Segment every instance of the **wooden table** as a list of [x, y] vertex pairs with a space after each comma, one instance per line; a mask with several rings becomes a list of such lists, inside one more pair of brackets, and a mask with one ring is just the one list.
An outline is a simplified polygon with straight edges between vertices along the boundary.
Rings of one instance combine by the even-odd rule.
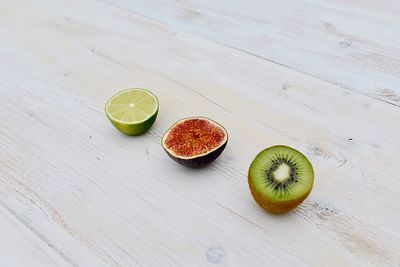
[[[1, 0], [0, 7], [0, 267], [41, 266], [310, 266], [400, 266], [400, 2], [396, 0], [300, 0], [296, 1], [172, 0]], [[259, 208], [251, 197], [247, 182], [248, 166], [259, 151], [274, 144], [284, 144], [297, 148], [310, 158], [316, 173], [315, 185], [310, 197], [294, 211], [281, 216], [270, 215]], [[230, 133], [230, 141], [222, 156], [213, 164], [201, 170], [187, 169], [170, 160], [160, 145], [161, 136], [171, 124], [181, 118], [195, 115], [208, 116], [224, 125]], [[116, 92], [131, 87], [147, 87], [160, 98], [160, 112], [156, 123], [146, 135], [136, 137], [125, 136], [114, 129], [104, 114], [105, 101]]]

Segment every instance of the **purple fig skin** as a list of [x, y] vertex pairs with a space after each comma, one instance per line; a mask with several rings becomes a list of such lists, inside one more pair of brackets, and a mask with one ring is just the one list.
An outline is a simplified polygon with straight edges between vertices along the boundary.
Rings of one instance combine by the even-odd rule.
[[203, 167], [208, 164], [212, 162], [219, 157], [224, 150], [227, 144], [228, 139], [222, 146], [210, 153], [197, 157], [189, 159], [184, 159], [174, 156], [168, 152], [165, 148], [163, 149], [167, 152], [168, 156], [178, 163], [186, 167], [195, 169]]
[[[186, 118], [182, 119], [171, 126], [164, 135], [162, 139], [161, 144], [163, 148], [171, 159], [182, 165], [186, 167], [195, 169], [203, 167], [208, 164], [212, 162], [219, 157], [226, 147], [228, 140], [228, 132], [223, 126], [216, 122], [208, 118], [199, 116], [195, 117]], [[208, 121], [213, 123], [217, 127], [222, 128], [225, 135], [225, 140], [221, 143], [217, 149], [210, 151], [212, 152], [205, 153], [201, 155], [188, 158], [179, 157], [179, 156], [169, 151], [164, 145], [164, 139], [171, 130], [174, 127], [180, 123], [191, 119], [199, 119]]]

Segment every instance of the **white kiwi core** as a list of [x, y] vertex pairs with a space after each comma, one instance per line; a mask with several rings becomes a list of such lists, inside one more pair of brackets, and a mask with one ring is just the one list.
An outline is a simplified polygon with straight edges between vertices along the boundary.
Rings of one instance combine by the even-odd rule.
[[290, 177], [290, 168], [287, 164], [283, 163], [272, 173], [275, 180], [281, 183], [282, 183], [289, 179]]

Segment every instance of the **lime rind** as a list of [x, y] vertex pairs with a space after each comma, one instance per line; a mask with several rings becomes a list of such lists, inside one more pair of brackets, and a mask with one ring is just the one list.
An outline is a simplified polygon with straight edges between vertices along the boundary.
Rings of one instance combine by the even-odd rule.
[[110, 98], [105, 107], [106, 114], [110, 121], [117, 129], [126, 134], [131, 135], [137, 135], [141, 134], [150, 128], [154, 123], [158, 114], [159, 103], [156, 96], [148, 90], [140, 88], [131, 88], [119, 92]]

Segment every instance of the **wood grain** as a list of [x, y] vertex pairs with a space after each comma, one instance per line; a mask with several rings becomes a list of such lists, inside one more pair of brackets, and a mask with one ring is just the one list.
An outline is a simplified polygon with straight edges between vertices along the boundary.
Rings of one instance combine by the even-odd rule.
[[[0, 115], [0, 266], [215, 266], [396, 266], [400, 264], [400, 210], [399, 153], [400, 134], [398, 53], [398, 2], [324, 1], [255, 1], [251, 6], [238, 1], [107, 1], [49, 1], [7, 0], [0, 3]], [[309, 198], [297, 210], [282, 216], [273, 216], [262, 211], [251, 198], [247, 183], [247, 168], [254, 157], [261, 149], [275, 144], [287, 144], [304, 152], [314, 165], [316, 176], [315, 187]], [[220, 158], [209, 167], [199, 170], [186, 169], [171, 161], [160, 146], [161, 136], [172, 123], [181, 118], [195, 115], [207, 116], [225, 125], [230, 136], [229, 144]], [[144, 87], [153, 91], [160, 99], [160, 112], [156, 123], [146, 135], [129, 137], [118, 133], [107, 120], [103, 110], [105, 102], [114, 92], [130, 87]]]
[[71, 266], [60, 257], [55, 252], [48, 243], [44, 242], [45, 237], [42, 236], [29, 226], [29, 222], [27, 218], [16, 218], [12, 211], [7, 210], [2, 204], [0, 207], [0, 247], [1, 251], [0, 266]]
[[267, 61], [272, 62], [337, 85], [348, 90], [354, 91], [393, 105], [399, 106], [400, 59], [400, 46], [398, 40], [398, 34], [400, 30], [400, 1], [385, 1], [378, 3], [374, 1], [315, 1], [311, 0], [293, 1], [271, 1], [257, 0], [250, 3], [239, 1], [168, 1], [164, 0], [150, 1], [134, 1], [124, 0], [118, 1], [102, 0], [109, 4], [187, 32], [193, 33], [218, 44]]

